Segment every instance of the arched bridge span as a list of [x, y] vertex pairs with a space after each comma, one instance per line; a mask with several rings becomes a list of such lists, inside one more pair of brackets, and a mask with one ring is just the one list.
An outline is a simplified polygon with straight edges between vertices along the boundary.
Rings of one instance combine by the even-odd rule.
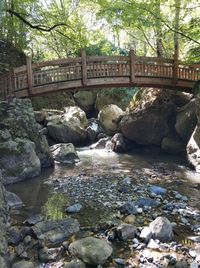
[[152, 57], [137, 57], [131, 49], [129, 56], [87, 56], [83, 50], [81, 57], [62, 59], [32, 64], [31, 60], [27, 58], [27, 65], [22, 66], [14, 69], [8, 73], [0, 76], [0, 99], [4, 100], [10, 97], [32, 97], [45, 94], [52, 92], [77, 90], [97, 88], [108, 87], [132, 87], [136, 86], [141, 87], [151, 87], [171, 89], [188, 92], [192, 92], [192, 89], [196, 81], [200, 80], [200, 65], [184, 65], [171, 59]]

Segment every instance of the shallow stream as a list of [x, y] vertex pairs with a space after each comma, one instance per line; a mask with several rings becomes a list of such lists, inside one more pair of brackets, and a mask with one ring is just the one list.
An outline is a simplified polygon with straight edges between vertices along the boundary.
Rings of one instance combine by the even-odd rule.
[[[43, 171], [40, 177], [21, 182], [8, 186], [7, 189], [17, 194], [22, 200], [24, 204], [23, 209], [10, 211], [15, 224], [19, 225], [23, 224], [24, 220], [30, 216], [38, 213], [43, 215], [45, 219], [62, 219], [68, 217], [73, 217], [79, 220], [82, 231], [93, 235], [106, 237], [106, 227], [110, 221], [113, 225], [124, 218], [119, 212], [119, 207], [128, 201], [135, 201], [142, 197], [151, 197], [150, 189], [152, 185], [164, 187], [168, 193], [163, 197], [153, 197], [160, 200], [161, 206], [157, 209], [144, 209], [142, 213], [136, 216], [135, 226], [139, 228], [146, 226], [158, 216], [163, 214], [172, 222], [176, 223], [175, 234], [175, 241], [190, 248], [196, 247], [187, 237], [194, 235], [191, 230], [193, 225], [198, 224], [200, 205], [199, 199], [200, 195], [200, 174], [196, 173], [187, 167], [187, 162], [184, 156], [174, 156], [150, 150], [138, 151], [127, 154], [119, 154], [102, 150], [91, 150], [88, 148], [82, 148], [77, 150], [81, 161], [75, 165], [66, 165], [56, 164], [54, 169], [47, 169]], [[132, 250], [130, 243], [117, 241], [112, 244], [114, 248], [113, 258], [118, 258], [127, 259], [129, 263], [136, 259], [136, 251]], [[170, 204], [170, 203], [185, 204], [189, 214], [171, 213], [163, 209], [163, 205]], [[65, 211], [67, 207], [76, 203], [82, 204], [82, 208], [78, 213], [70, 214]], [[38, 263], [39, 268], [60, 267], [58, 263], [47, 265]], [[138, 264], [132, 264], [127, 267], [144, 267]], [[105, 267], [113, 267], [113, 262], [108, 262]]]
[[[115, 207], [125, 200], [126, 193], [120, 192], [112, 194], [112, 190], [117, 184], [120, 179], [130, 177], [134, 185], [159, 185], [178, 192], [183, 195], [186, 195], [189, 199], [189, 204], [196, 209], [200, 209], [200, 204], [199, 200], [200, 192], [200, 174], [198, 174], [188, 168], [186, 160], [183, 156], [175, 156], [147, 150], [142, 152], [138, 151], [130, 154], [118, 154], [102, 150], [91, 150], [88, 148], [82, 148], [77, 151], [81, 161], [75, 165], [66, 165], [56, 164], [55, 169], [47, 169], [43, 171], [40, 177], [21, 182], [8, 186], [7, 189], [14, 192], [21, 198], [24, 203], [24, 207], [18, 211], [12, 211], [12, 217], [22, 223], [28, 216], [37, 213], [41, 213], [47, 218], [60, 219], [68, 216], [65, 211], [66, 207], [76, 202], [80, 202], [84, 207], [78, 214], [74, 215], [79, 221], [82, 226], [95, 225], [101, 220], [105, 220], [115, 211]], [[127, 201], [130, 200], [130, 196], [134, 197], [131, 191], [127, 196]], [[113, 199], [114, 206], [110, 203]]]

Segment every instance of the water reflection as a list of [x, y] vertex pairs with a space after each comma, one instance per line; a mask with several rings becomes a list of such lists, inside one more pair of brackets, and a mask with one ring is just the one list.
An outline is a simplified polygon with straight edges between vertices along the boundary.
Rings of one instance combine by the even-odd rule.
[[[152, 151], [145, 152], [139, 151], [129, 154], [117, 154], [113, 152], [109, 152], [104, 150], [91, 150], [87, 148], [77, 150], [81, 161], [75, 165], [65, 165], [57, 164], [54, 169], [47, 169], [43, 171], [40, 177], [21, 182], [7, 186], [8, 190], [15, 192], [21, 198], [25, 205], [25, 207], [21, 209], [20, 214], [15, 216], [18, 220], [22, 221], [27, 217], [34, 213], [43, 213], [47, 219], [61, 219], [67, 216], [63, 211], [70, 204], [70, 200], [68, 200], [67, 194], [54, 193], [51, 187], [44, 182], [52, 180], [56, 178], [61, 178], [69, 176], [77, 176], [84, 173], [91, 175], [96, 174], [129, 174], [137, 176], [137, 172], [138, 170], [144, 174], [152, 176], [152, 181], [153, 183], [156, 177], [156, 183], [159, 183], [164, 186], [170, 187], [176, 190], [180, 191], [184, 194], [191, 196], [191, 202], [198, 208], [200, 208], [199, 199], [199, 195], [200, 175], [190, 170], [186, 166], [186, 161], [185, 157], [167, 155], [167, 154], [156, 153]], [[176, 180], [169, 176], [166, 181], [160, 180], [155, 174], [157, 169], [167, 176], [173, 170], [178, 178]], [[97, 213], [94, 209], [90, 209], [88, 205], [87, 210], [91, 217]], [[83, 216], [81, 212], [79, 217]]]

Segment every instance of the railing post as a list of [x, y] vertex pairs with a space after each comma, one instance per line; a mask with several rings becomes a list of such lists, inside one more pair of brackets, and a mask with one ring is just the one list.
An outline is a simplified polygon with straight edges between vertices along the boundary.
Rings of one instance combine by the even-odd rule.
[[130, 52], [130, 82], [133, 83], [135, 82], [135, 64], [136, 58], [134, 49], [131, 49]]
[[177, 84], [178, 80], [178, 55], [177, 51], [174, 55], [173, 70], [173, 76], [174, 84]]
[[86, 54], [85, 50], [82, 50], [81, 52], [82, 68], [82, 85], [85, 86], [87, 85], [87, 67]]
[[33, 82], [33, 75], [32, 66], [32, 62], [30, 57], [27, 57], [26, 61], [27, 71], [27, 75], [28, 91], [28, 95], [31, 95], [32, 94]]

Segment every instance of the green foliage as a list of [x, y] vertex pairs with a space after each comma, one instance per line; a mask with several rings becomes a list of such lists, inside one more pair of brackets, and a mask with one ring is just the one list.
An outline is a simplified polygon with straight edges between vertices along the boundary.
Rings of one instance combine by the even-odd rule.
[[112, 43], [105, 39], [101, 39], [99, 43], [95, 44], [91, 44], [91, 45], [85, 48], [87, 56], [88, 55], [107, 55], [112, 55], [116, 54], [121, 55], [128, 55], [128, 51], [127, 51], [124, 49], [117, 47]]
[[[137, 55], [141, 55], [173, 57], [174, 49], [175, 39], [179, 41], [180, 56], [181, 60], [192, 62], [198, 60], [199, 55], [200, 29], [200, 18], [199, 20], [200, 7], [196, 1], [181, 0], [145, 0], [143, 1], [135, 0], [50, 0], [46, 1], [30, 0], [2, 0], [0, 3], [0, 28], [1, 26], [0, 38], [10, 42], [17, 48], [24, 51], [33, 57], [34, 61], [39, 61], [70, 56], [74, 56], [79, 55], [82, 48], [86, 48], [88, 55], [108, 55], [117, 54], [126, 55], [130, 47], [135, 49]], [[25, 21], [6, 11], [10, 9], [18, 13]], [[52, 25], [56, 27], [51, 29]]]

